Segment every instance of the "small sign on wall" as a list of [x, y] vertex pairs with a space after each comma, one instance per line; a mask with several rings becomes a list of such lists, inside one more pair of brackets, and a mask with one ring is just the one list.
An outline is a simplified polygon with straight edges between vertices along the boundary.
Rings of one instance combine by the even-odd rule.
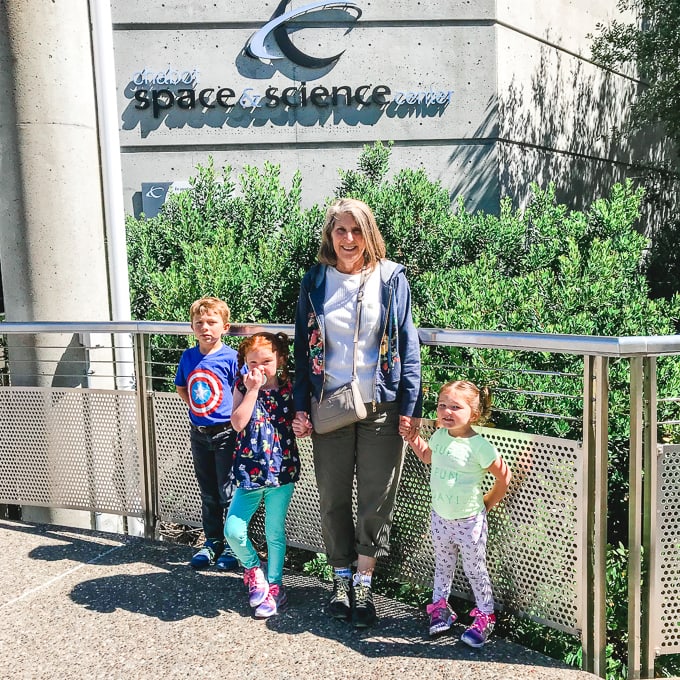
[[142, 183], [142, 211], [147, 218], [155, 217], [160, 211], [167, 198], [168, 194], [178, 192], [188, 188], [189, 184], [186, 182], [146, 182]]

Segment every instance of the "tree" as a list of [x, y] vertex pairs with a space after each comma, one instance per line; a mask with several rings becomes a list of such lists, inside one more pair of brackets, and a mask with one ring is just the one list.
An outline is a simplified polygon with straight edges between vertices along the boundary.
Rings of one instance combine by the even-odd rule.
[[680, 151], [680, 0], [619, 0], [618, 7], [621, 12], [633, 12], [638, 18], [638, 24], [633, 24], [615, 20], [607, 25], [597, 24], [598, 34], [593, 41], [592, 50], [594, 61], [611, 68], [630, 63], [636, 64], [639, 75], [647, 85], [632, 110], [634, 124], [663, 123], [667, 133]]

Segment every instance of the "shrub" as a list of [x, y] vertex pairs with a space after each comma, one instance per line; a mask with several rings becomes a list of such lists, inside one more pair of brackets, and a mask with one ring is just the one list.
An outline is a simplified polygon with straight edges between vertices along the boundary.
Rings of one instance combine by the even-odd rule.
[[267, 162], [262, 170], [247, 166], [239, 178], [240, 194], [227, 166], [218, 178], [211, 158], [207, 166], [198, 166], [189, 190], [170, 196], [157, 218], [127, 219], [128, 252], [133, 315], [137, 318], [161, 320], [185, 320], [192, 301], [205, 295], [213, 295], [224, 299], [230, 306], [233, 320], [240, 322], [292, 322], [300, 278], [313, 262], [318, 248], [318, 234], [323, 215], [318, 206], [305, 211], [300, 205], [301, 176], [297, 173], [288, 192], [281, 184], [279, 167]]

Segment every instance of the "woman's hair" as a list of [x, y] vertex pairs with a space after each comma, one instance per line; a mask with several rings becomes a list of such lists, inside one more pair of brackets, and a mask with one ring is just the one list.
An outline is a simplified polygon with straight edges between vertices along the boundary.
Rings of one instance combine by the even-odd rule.
[[460, 395], [467, 403], [470, 406], [472, 414], [472, 422], [482, 424], [490, 418], [491, 410], [491, 396], [489, 388], [486, 386], [479, 388], [471, 382], [463, 380], [456, 380], [445, 383], [439, 390], [439, 398], [445, 392], [454, 392]]
[[221, 299], [214, 297], [204, 297], [197, 300], [191, 305], [189, 315], [192, 324], [195, 318], [207, 312], [214, 312], [218, 314], [222, 317], [224, 324], [229, 324], [230, 320], [230, 311], [228, 305]]
[[375, 266], [379, 260], [386, 257], [386, 250], [384, 240], [379, 230], [373, 213], [368, 205], [358, 199], [346, 198], [341, 198], [332, 203], [327, 210], [320, 246], [317, 258], [320, 263], [335, 266], [337, 261], [331, 235], [337, 219], [341, 214], [350, 214], [360, 229], [365, 242], [364, 261], [365, 265], [371, 268]]
[[238, 350], [238, 365], [240, 370], [246, 363], [246, 355], [253, 350], [262, 346], [268, 346], [282, 358], [281, 377], [284, 381], [288, 380], [289, 338], [285, 333], [281, 332], [275, 334], [267, 332], [258, 332], [244, 339], [240, 344]]

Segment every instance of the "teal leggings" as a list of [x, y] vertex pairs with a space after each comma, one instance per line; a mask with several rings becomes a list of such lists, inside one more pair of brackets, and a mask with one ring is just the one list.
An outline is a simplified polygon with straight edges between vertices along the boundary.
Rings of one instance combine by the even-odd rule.
[[264, 499], [265, 513], [265, 534], [268, 552], [268, 581], [272, 584], [281, 584], [286, 547], [285, 520], [294, 489], [294, 484], [290, 483], [282, 486], [248, 490], [237, 488], [232, 498], [224, 528], [226, 540], [243, 567], [247, 569], [259, 566], [260, 560], [248, 536], [248, 525], [259, 506], [261, 500]]

